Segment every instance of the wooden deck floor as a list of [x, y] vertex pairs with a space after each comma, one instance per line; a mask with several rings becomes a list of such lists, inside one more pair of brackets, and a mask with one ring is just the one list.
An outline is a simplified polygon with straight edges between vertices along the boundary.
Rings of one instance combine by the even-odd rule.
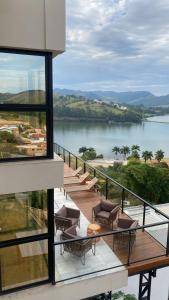
[[[128, 267], [128, 271], [130, 276], [147, 270], [151, 270], [151, 269], [169, 265], [169, 257], [165, 256], [166, 251], [164, 247], [157, 241], [147, 232], [142, 232], [142, 230], [138, 230], [136, 234], [136, 240], [133, 247], [130, 259], [130, 264]], [[69, 194], [71, 198], [86, 217], [92, 223], [92, 207], [99, 203], [101, 198], [100, 194], [93, 191], [87, 191], [83, 192], [73, 192]], [[127, 250], [125, 249], [120, 249], [116, 247], [114, 251], [121, 261], [126, 264], [128, 259]], [[108, 236], [103, 238], [112, 250], [113, 240], [112, 236]], [[65, 167], [64, 171], [66, 175], [72, 175], [72, 170], [65, 163]], [[105, 228], [102, 228], [102, 232], [106, 232], [109, 231]], [[128, 218], [127, 214], [122, 216]], [[157, 257], [163, 255], [163, 257]], [[150, 258], [154, 256], [156, 258]]]

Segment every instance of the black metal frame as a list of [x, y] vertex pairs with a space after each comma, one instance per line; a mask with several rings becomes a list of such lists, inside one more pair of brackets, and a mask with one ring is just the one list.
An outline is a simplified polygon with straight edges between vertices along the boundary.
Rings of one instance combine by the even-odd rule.
[[23, 55], [41, 56], [44, 57], [45, 61], [45, 85], [46, 103], [42, 104], [0, 104], [0, 111], [2, 111], [9, 112], [7, 111], [23, 112], [27, 113], [32, 112], [42, 112], [46, 113], [47, 143], [47, 152], [45, 156], [29, 157], [25, 157], [7, 158], [1, 159], [0, 162], [22, 161], [32, 160], [47, 159], [52, 159], [53, 157], [53, 95], [52, 62], [52, 53], [50, 52], [43, 52], [23, 50], [14, 49], [0, 48], [0, 53], [18, 54]]
[[[27, 104], [0, 104], [0, 111], [10, 111], [33, 112], [46, 112], [47, 143], [47, 155], [37, 157], [11, 158], [0, 160], [0, 163], [4, 162], [33, 160], [46, 159], [53, 159], [53, 95], [53, 90], [52, 67], [52, 53], [50, 52], [31, 51], [14, 49], [0, 48], [0, 52], [7, 53], [38, 56], [43, 56], [45, 59], [45, 68], [46, 90], [46, 103], [41, 105]], [[29, 288], [43, 284], [50, 283], [54, 282], [55, 273], [54, 256], [53, 248], [54, 238], [54, 191], [55, 190], [51, 189], [47, 191], [47, 198], [48, 220], [48, 232], [44, 234], [39, 234], [37, 235], [0, 242], [0, 248], [3, 248], [17, 245], [22, 244], [44, 240], [48, 240], [48, 279], [36, 282], [21, 285], [20, 287], [13, 288], [6, 290], [2, 290], [2, 279], [0, 275], [0, 295], [6, 294]]]
[[146, 272], [140, 274], [139, 285], [139, 292], [138, 299], [141, 300], [150, 300], [151, 294], [151, 288], [152, 278], [155, 278], [156, 276], [156, 270], [152, 270], [147, 273], [144, 273]]

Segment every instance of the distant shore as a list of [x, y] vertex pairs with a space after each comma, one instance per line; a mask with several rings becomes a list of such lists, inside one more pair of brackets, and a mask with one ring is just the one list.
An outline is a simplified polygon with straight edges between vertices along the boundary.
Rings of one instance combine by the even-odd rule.
[[79, 117], [81, 118], [65, 117], [58, 117], [54, 116], [54, 122], [64, 121], [81, 122], [98, 123], [112, 124], [138, 124], [142, 123], [142, 121], [138, 122], [130, 121], [131, 122], [127, 121], [123, 121], [119, 120], [121, 121], [108, 120], [100, 118], [101, 119], [97, 118], [87, 118]]

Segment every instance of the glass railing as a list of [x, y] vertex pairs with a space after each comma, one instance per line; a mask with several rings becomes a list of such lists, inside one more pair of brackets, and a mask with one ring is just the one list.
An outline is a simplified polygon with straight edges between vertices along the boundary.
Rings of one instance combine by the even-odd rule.
[[[161, 257], [165, 257], [168, 253], [167, 247], [167, 237], [168, 233], [166, 231], [166, 242], [163, 247], [156, 243], [145, 234], [143, 238], [144, 230], [149, 231], [158, 229], [168, 224], [168, 221], [159, 223], [142, 226], [138, 226], [134, 228], [109, 232], [90, 236], [69, 238], [67, 235], [66, 239], [62, 239], [63, 233], [60, 239], [54, 243], [55, 259], [56, 263], [55, 282], [57, 283], [68, 280], [76, 280], [81, 277], [88, 276], [94, 277], [98, 274], [102, 275], [110, 273], [115, 269], [123, 271], [123, 267], [128, 267], [137, 263], [144, 262], [150, 259], [156, 259]], [[142, 251], [140, 256], [140, 247], [144, 247], [144, 251]]]

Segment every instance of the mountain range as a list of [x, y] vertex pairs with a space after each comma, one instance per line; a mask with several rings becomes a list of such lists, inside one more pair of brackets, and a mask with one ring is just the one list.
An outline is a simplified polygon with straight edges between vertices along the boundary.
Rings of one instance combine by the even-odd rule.
[[160, 96], [156, 96], [153, 94], [147, 91], [140, 91], [124, 92], [104, 91], [98, 91], [100, 90], [92, 91], [85, 91], [77, 90], [63, 89], [55, 88], [53, 92], [61, 96], [73, 95], [76, 96], [81, 96], [87, 99], [92, 100], [96, 99], [98, 100], [102, 100], [108, 102], [112, 102], [121, 104], [134, 105], [143, 105], [147, 107], [156, 106], [169, 106], [169, 93], [168, 95]]

